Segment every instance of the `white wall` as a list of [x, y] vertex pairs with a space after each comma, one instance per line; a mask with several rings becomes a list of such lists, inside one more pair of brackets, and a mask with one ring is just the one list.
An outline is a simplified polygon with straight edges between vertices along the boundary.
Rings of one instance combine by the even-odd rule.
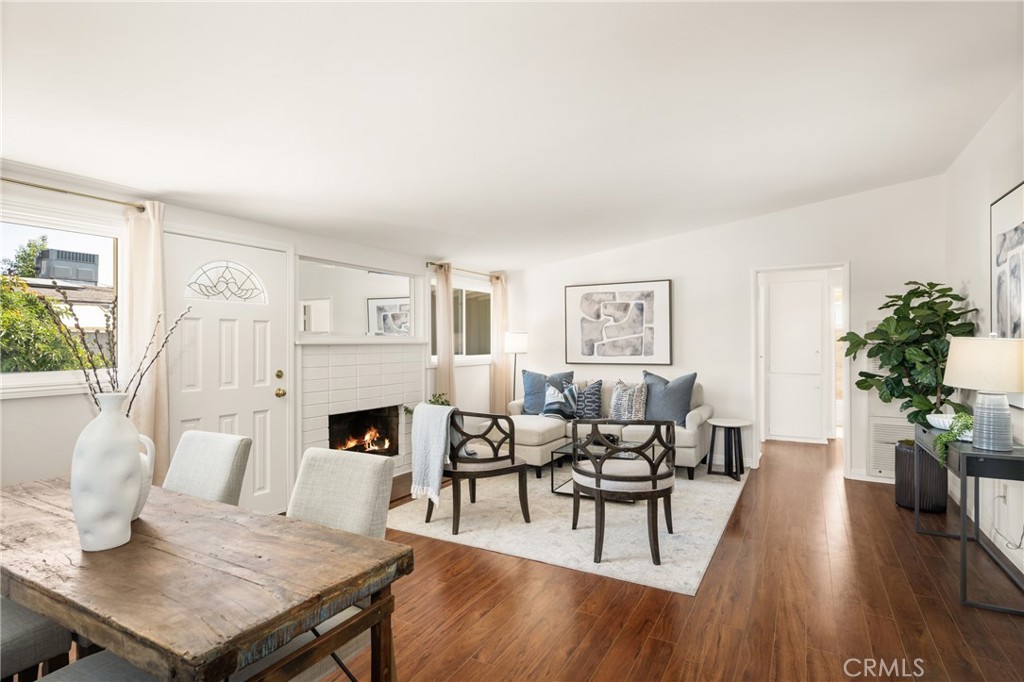
[[[942, 179], [937, 176], [649, 242], [514, 272], [510, 276], [510, 327], [530, 332], [530, 352], [519, 359], [521, 367], [546, 373], [571, 367], [580, 377], [640, 381], [642, 367], [605, 365], [566, 365], [564, 359], [564, 285], [668, 278], [673, 281], [673, 365], [647, 368], [669, 378], [696, 370], [705, 390], [705, 398], [719, 416], [754, 418], [754, 344], [752, 268], [790, 267], [851, 262], [850, 320], [854, 329], [863, 333], [866, 320], [874, 319], [885, 294], [901, 291], [906, 280], [942, 280], [945, 267]], [[848, 430], [852, 448], [851, 466], [853, 475], [865, 475], [868, 395], [856, 390], [851, 397], [853, 415]], [[744, 448], [752, 453], [751, 430], [746, 429]], [[854, 372], [867, 368], [862, 355], [853, 368]]]
[[[993, 117], [962, 152], [944, 176], [946, 222], [945, 237], [947, 245], [946, 260], [947, 281], [968, 297], [972, 305], [980, 310], [978, 335], [988, 334], [990, 327], [990, 232], [989, 205], [1024, 179], [1024, 85], [1017, 88]], [[999, 498], [1002, 482], [982, 479], [980, 491], [981, 527], [1019, 569], [1024, 570], [1024, 549], [1011, 550], [1005, 547], [1006, 542], [1019, 543], [1024, 524], [1024, 482], [1006, 482], [1007, 498]], [[1024, 442], [1024, 410], [1011, 408], [1015, 440]], [[959, 498], [959, 488], [951, 476], [950, 487], [955, 498]], [[968, 508], [973, 511], [973, 501]]]
[[[460, 409], [467, 411], [490, 412], [490, 364], [473, 364], [471, 365], [455, 365], [455, 382], [456, 406]], [[436, 367], [427, 369], [426, 389], [425, 393], [428, 398], [436, 392]]]

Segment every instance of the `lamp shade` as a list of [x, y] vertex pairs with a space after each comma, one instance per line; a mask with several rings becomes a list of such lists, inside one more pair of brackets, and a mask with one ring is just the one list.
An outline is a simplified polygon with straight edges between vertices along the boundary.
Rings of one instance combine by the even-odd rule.
[[943, 383], [948, 386], [995, 393], [1012, 393], [1024, 391], [1024, 339], [1011, 339], [988, 337], [953, 337], [950, 341], [950, 346]]
[[526, 353], [528, 344], [528, 332], [509, 331], [505, 333], [504, 346], [505, 352], [513, 354]]

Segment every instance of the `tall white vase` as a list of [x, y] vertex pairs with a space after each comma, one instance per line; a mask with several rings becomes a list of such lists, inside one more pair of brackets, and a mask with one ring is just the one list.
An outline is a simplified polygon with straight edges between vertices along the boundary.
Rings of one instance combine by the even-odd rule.
[[124, 393], [97, 394], [101, 411], [82, 431], [76, 443], [72, 459], [71, 480], [72, 506], [82, 549], [86, 551], [102, 551], [128, 543], [131, 533], [130, 525], [139, 499], [142, 473], [139, 450], [140, 438], [136, 427], [124, 414], [121, 408], [126, 398]]

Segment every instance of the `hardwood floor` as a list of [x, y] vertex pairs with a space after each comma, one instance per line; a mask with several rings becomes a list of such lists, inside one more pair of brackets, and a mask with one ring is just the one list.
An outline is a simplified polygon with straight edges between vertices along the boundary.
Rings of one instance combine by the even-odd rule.
[[[847, 679], [844, 663], [852, 679], [986, 680], [990, 682], [1024, 682], [1024, 618], [959, 606], [958, 542], [914, 534], [911, 513], [894, 507], [892, 486], [843, 480], [839, 447], [773, 444], [749, 479], [696, 596], [686, 596], [391, 530], [387, 538], [414, 546], [416, 571], [393, 586], [398, 606], [393, 618], [398, 675], [403, 682], [446, 680], [596, 680], [748, 680], [807, 681]], [[980, 552], [971, 553], [971, 594], [1024, 608], [1024, 599], [1008, 579]], [[931, 527], [957, 528], [957, 510], [951, 505], [945, 518], [928, 517]], [[359, 680], [369, 680], [368, 653], [352, 662]], [[865, 668], [864, 659], [884, 659], [887, 669]]]

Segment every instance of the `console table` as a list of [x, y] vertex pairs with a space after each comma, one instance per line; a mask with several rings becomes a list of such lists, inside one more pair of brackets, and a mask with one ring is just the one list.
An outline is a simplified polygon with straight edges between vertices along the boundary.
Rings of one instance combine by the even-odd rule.
[[[914, 474], [914, 519], [915, 531], [922, 534], [960, 539], [960, 601], [963, 605], [1024, 616], [1024, 610], [1015, 608], [973, 601], [968, 598], [967, 556], [969, 540], [973, 540], [1003, 571], [1023, 593], [1024, 585], [1015, 575], [999, 553], [991, 550], [981, 539], [979, 524], [979, 495], [981, 478], [1024, 481], [1024, 446], [1015, 445], [1012, 451], [1003, 452], [977, 449], [969, 443], [956, 441], [946, 444], [947, 469], [960, 479], [960, 533], [952, 533], [922, 529], [920, 525], [920, 458], [923, 452], [935, 459], [939, 459], [934, 447], [934, 438], [943, 431], [917, 425], [915, 435]], [[974, 537], [968, 537], [967, 502], [968, 498], [967, 477], [974, 477]]]

